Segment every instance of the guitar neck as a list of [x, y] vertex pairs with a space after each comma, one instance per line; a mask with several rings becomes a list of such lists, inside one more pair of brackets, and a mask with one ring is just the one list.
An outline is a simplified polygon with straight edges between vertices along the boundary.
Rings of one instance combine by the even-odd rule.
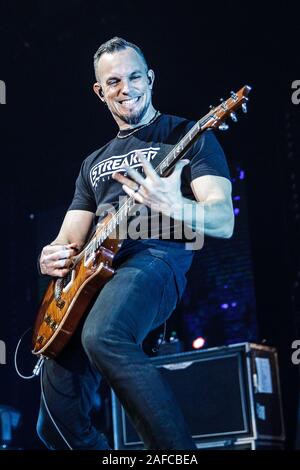
[[176, 163], [178, 161], [182, 158], [199, 137], [201, 133], [205, 130], [210, 119], [209, 114], [198, 121], [196, 123], [188, 132], [175, 146], [164, 159], [155, 169], [155, 170], [159, 175], [164, 177], [168, 175], [171, 171]]

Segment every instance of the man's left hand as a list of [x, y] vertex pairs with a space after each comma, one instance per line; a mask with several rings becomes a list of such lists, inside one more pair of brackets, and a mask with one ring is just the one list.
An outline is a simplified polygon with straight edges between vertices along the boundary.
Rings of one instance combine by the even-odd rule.
[[129, 177], [125, 176], [121, 173], [115, 173], [111, 176], [121, 184], [123, 189], [129, 196], [133, 196], [138, 203], [146, 205], [156, 211], [169, 215], [175, 212], [182, 210], [183, 202], [183, 197], [181, 191], [181, 174], [184, 166], [190, 163], [188, 159], [177, 162], [171, 175], [167, 177], [160, 177], [145, 157], [141, 154], [138, 155], [144, 169], [145, 177], [132, 168], [126, 166], [126, 171]]

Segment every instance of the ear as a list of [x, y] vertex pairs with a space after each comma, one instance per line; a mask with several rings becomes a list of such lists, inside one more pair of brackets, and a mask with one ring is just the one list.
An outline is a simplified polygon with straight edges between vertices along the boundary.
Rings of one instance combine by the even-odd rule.
[[154, 71], [151, 69], [149, 69], [147, 73], [149, 84], [150, 89], [152, 90], [155, 77]]
[[105, 100], [101, 85], [97, 82], [95, 84], [94, 82], [93, 89], [96, 94], [100, 99], [103, 102], [105, 102]]

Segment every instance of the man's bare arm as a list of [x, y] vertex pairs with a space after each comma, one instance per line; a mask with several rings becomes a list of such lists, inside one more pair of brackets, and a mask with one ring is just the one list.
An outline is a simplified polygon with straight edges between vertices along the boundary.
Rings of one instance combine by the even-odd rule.
[[59, 232], [55, 240], [50, 245], [55, 245], [59, 244], [63, 245], [72, 243], [76, 243], [76, 244], [80, 250], [85, 242], [93, 221], [94, 213], [88, 211], [82, 210], [69, 210], [66, 214], [63, 222]]
[[[224, 238], [229, 238], [232, 236], [234, 225], [234, 217], [231, 193], [232, 193], [232, 186], [230, 181], [226, 178], [213, 175], [205, 175], [197, 178], [191, 182], [191, 187], [197, 201], [198, 207], [200, 206], [204, 212], [204, 233], [210, 236]], [[188, 202], [185, 198], [185, 202], [188, 203]], [[197, 227], [191, 227], [195, 229]]]

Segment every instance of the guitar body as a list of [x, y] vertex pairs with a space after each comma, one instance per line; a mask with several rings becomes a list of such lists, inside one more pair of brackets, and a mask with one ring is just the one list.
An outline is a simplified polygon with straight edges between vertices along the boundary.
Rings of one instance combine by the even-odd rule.
[[71, 338], [80, 321], [96, 296], [104, 285], [114, 274], [112, 263], [115, 255], [121, 246], [122, 242], [121, 240], [106, 239], [95, 253], [90, 258], [84, 255], [66, 277], [62, 278], [56, 278], [51, 281], [45, 293], [40, 306], [35, 323], [33, 338], [33, 354], [40, 355], [51, 358], [56, 357], [68, 342]]

